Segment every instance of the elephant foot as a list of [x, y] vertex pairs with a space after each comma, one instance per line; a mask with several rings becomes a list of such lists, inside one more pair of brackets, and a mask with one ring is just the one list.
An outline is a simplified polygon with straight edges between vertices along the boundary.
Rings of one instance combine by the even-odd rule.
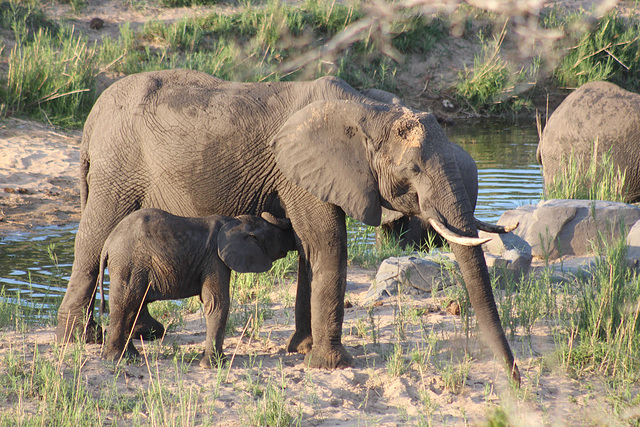
[[56, 328], [56, 337], [57, 341], [65, 343], [71, 342], [82, 341], [89, 343], [101, 344], [103, 341], [103, 335], [102, 328], [91, 318], [86, 324], [81, 320], [86, 317], [59, 313], [58, 318], [58, 322]]
[[131, 342], [129, 342], [123, 355], [123, 350], [114, 346], [106, 346], [102, 354], [102, 357], [107, 360], [117, 362], [122, 359], [128, 362], [134, 361], [138, 359], [140, 355], [136, 348], [135, 348]]
[[136, 339], [142, 339], [148, 341], [159, 339], [163, 337], [165, 332], [164, 326], [159, 322], [149, 315], [139, 318], [133, 330], [132, 337]]
[[354, 361], [351, 355], [346, 350], [342, 344], [338, 346], [332, 346], [328, 348], [322, 347], [318, 348], [314, 347], [310, 352], [306, 354], [304, 361], [305, 365], [311, 368], [315, 368], [328, 369], [332, 370], [353, 367]]
[[205, 369], [210, 369], [213, 367], [220, 367], [224, 365], [227, 361], [227, 357], [224, 353], [207, 355], [206, 352], [200, 361], [199, 366]]
[[292, 353], [308, 354], [312, 349], [313, 342], [312, 335], [309, 333], [295, 331], [291, 336], [287, 344], [287, 352]]

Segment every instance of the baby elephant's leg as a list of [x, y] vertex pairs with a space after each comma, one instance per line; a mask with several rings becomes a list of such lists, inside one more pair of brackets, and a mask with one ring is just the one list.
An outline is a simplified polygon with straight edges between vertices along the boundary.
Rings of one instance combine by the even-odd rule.
[[223, 344], [230, 303], [229, 289], [230, 273], [229, 268], [217, 268], [217, 272], [206, 277], [204, 281], [201, 295], [206, 322], [207, 329], [204, 355], [200, 363], [201, 367], [210, 368], [212, 364], [224, 360]]
[[132, 343], [133, 338], [131, 331], [134, 326], [135, 320], [143, 300], [141, 296], [136, 292], [128, 292], [135, 284], [128, 283], [123, 285], [123, 280], [118, 280], [117, 275], [111, 274], [111, 283], [109, 295], [110, 317], [109, 327], [107, 331], [107, 337], [103, 355], [105, 359], [116, 361], [123, 359], [134, 359], [140, 355]]

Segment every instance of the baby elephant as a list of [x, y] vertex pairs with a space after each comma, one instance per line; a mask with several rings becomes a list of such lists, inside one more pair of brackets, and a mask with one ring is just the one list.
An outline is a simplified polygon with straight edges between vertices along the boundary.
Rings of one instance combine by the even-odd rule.
[[136, 316], [143, 305], [157, 300], [178, 299], [199, 295], [203, 303], [206, 320], [206, 339], [204, 356], [200, 365], [208, 368], [212, 357], [222, 357], [222, 346], [230, 302], [229, 287], [231, 269], [240, 272], [263, 272], [270, 269], [273, 261], [286, 256], [289, 251], [296, 249], [293, 231], [289, 219], [278, 219], [266, 212], [261, 217], [246, 215], [233, 218], [216, 215], [200, 218], [179, 217], [157, 209], [143, 209], [130, 214], [117, 225], [106, 240], [102, 252], [98, 282], [102, 288], [104, 270], [107, 260], [110, 274], [110, 324], [103, 356], [110, 360], [135, 357], [138, 353], [130, 339]]

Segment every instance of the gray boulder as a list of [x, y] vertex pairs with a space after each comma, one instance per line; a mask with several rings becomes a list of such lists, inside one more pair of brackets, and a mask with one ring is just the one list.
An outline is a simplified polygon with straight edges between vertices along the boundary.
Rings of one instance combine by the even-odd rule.
[[598, 240], [600, 235], [608, 241], [612, 242], [623, 237], [640, 218], [640, 208], [623, 203], [601, 201], [579, 200], [564, 200], [554, 199], [540, 202], [536, 205], [521, 206], [516, 209], [504, 212], [499, 221], [498, 225], [506, 225], [518, 221], [521, 225], [513, 232], [531, 245], [531, 252], [533, 256], [543, 258], [556, 259], [565, 255], [578, 256], [594, 254], [594, 245]]
[[490, 237], [493, 239], [483, 245], [487, 266], [499, 272], [507, 272], [511, 273], [510, 275], [518, 278], [529, 273], [532, 259], [532, 246], [519, 236], [512, 232], [504, 234], [491, 234], [481, 231], [479, 231], [479, 238]]
[[403, 293], [411, 294], [441, 290], [456, 283], [452, 273], [452, 269], [457, 269], [457, 264], [445, 256], [438, 256], [423, 258], [415, 256], [406, 256], [404, 257], [392, 257], [384, 260], [381, 264], [375, 277], [375, 281], [370, 288], [365, 298], [365, 303], [373, 302], [398, 293], [400, 287]]
[[626, 242], [628, 246], [627, 247], [627, 261], [629, 265], [634, 268], [640, 268], [640, 221], [637, 221], [631, 228], [627, 236]]

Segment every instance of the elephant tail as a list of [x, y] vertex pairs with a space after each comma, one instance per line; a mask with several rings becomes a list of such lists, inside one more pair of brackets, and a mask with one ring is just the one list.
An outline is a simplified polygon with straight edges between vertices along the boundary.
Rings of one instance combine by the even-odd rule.
[[538, 164], [540, 164], [542, 167], [541, 147], [541, 139], [540, 142], [538, 145], [536, 152], [536, 157]]
[[97, 280], [97, 285], [99, 286], [101, 298], [99, 309], [99, 316], [102, 317], [104, 312], [105, 306], [105, 297], [103, 284], [104, 278], [104, 271], [107, 265], [108, 255], [107, 246], [105, 245], [102, 251], [100, 258], [99, 274]]
[[86, 205], [87, 200], [89, 191], [88, 183], [88, 179], [87, 179], [89, 171], [90, 163], [88, 156], [82, 152], [80, 162], [80, 184], [81, 206], [81, 212], [83, 212]]

